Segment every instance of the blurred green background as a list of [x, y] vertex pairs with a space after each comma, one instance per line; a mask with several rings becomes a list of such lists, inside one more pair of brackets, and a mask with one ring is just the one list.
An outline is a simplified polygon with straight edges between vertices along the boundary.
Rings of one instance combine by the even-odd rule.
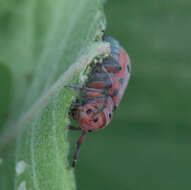
[[83, 146], [76, 171], [79, 190], [95, 190], [99, 189], [110, 190], [118, 189], [123, 190], [170, 190], [191, 189], [191, 139], [190, 99], [191, 95], [190, 80], [191, 62], [190, 44], [191, 24], [191, 0], [185, 0], [109, 0], [105, 6], [105, 10], [108, 22], [107, 33], [120, 41], [129, 53], [132, 61], [133, 71], [131, 81], [121, 104], [115, 115], [115, 117], [110, 126], [104, 130], [89, 135], [86, 142]]
[[[191, 190], [191, 132], [190, 105], [191, 89], [190, 85], [191, 59], [190, 47], [191, 42], [190, 38], [191, 30], [191, 0], [108, 0], [105, 6], [105, 12], [108, 24], [107, 29], [107, 35], [111, 36], [117, 39], [128, 52], [131, 58], [133, 71], [131, 81], [121, 104], [115, 115], [114, 120], [107, 128], [96, 133], [90, 133], [82, 148], [76, 171], [78, 190], [146, 190]], [[2, 125], [8, 113], [6, 106], [11, 100], [11, 93], [12, 87], [11, 78], [11, 74], [8, 68], [0, 62], [0, 81], [6, 81], [5, 85], [0, 85], [0, 125]], [[71, 132], [70, 139], [74, 144], [79, 133]], [[71, 153], [75, 150], [71, 146]], [[3, 24], [0, 29], [4, 29]]]

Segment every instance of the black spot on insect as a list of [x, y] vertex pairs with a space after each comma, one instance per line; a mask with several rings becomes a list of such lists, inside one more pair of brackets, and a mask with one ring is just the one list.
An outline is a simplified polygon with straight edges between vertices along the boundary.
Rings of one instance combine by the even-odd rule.
[[88, 132], [92, 132], [92, 130], [88, 130]]
[[122, 78], [120, 79], [119, 80], [120, 84], [123, 85], [124, 83], [124, 79]]
[[92, 109], [88, 109], [86, 112], [88, 115], [92, 113]]
[[111, 120], [112, 115], [113, 114], [109, 113], [109, 117]]
[[130, 66], [131, 65], [127, 64], [127, 71], [130, 72]]
[[119, 90], [117, 89], [116, 88], [113, 92], [113, 96], [117, 96], [119, 94]]
[[95, 118], [94, 117], [93, 122], [96, 122], [100, 119], [96, 118]]
[[114, 111], [116, 111], [117, 107], [118, 106], [114, 105], [113, 110]]
[[123, 69], [122, 68], [118, 62], [115, 63], [118, 63], [112, 66], [115, 68], [115, 72], [119, 72]]

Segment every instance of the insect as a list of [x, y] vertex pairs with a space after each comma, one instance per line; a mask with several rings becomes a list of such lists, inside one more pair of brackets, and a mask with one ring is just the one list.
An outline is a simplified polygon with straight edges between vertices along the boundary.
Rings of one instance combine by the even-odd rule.
[[82, 133], [77, 141], [77, 146], [73, 156], [72, 166], [75, 167], [78, 157], [81, 145], [83, 143], [84, 139], [88, 132], [97, 131], [105, 127], [109, 124], [112, 119], [114, 112], [118, 106], [122, 98], [127, 85], [130, 78], [131, 69], [131, 65], [129, 57], [125, 50], [123, 49], [117, 41], [110, 37], [102, 39], [110, 44], [111, 53], [106, 57], [100, 63], [98, 62], [92, 69], [91, 74], [87, 80], [84, 86], [81, 87], [69, 85], [65, 87], [80, 91], [81, 97], [82, 95], [82, 100], [76, 99], [71, 106], [69, 114], [74, 120], [76, 120], [79, 126], [75, 127], [71, 125], [67, 126], [72, 130], [78, 130], [82, 131]]

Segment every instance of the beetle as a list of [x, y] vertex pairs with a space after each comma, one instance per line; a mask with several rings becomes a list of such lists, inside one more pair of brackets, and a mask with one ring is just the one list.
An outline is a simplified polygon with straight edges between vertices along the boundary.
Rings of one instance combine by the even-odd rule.
[[98, 62], [92, 69], [91, 74], [84, 85], [82, 87], [69, 85], [64, 86], [72, 89], [80, 91], [81, 97], [82, 95], [82, 100], [76, 99], [71, 106], [69, 114], [72, 118], [77, 121], [79, 127], [75, 127], [71, 125], [68, 126], [69, 129], [74, 130], [78, 130], [82, 131], [82, 133], [77, 141], [77, 145], [76, 150], [73, 156], [72, 167], [75, 167], [80, 149], [82, 142], [83, 144], [84, 139], [88, 132], [97, 131], [105, 127], [109, 124], [112, 119], [113, 114], [120, 102], [122, 98], [129, 81], [131, 72], [131, 66], [130, 59], [127, 53], [120, 45], [118, 41], [110, 37], [103, 37], [103, 41], [108, 42], [110, 46], [111, 51], [109, 55], [102, 60], [102, 62]]

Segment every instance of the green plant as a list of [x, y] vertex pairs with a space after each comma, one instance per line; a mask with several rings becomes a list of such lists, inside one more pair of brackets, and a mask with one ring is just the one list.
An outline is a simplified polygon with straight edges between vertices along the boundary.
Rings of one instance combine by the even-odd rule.
[[102, 10], [103, 0], [84, 0], [80, 1], [72, 0], [61, 0], [49, 1], [41, 0], [37, 1], [33, 0], [15, 2], [10, 0], [6, 1], [0, 0], [0, 7], [0, 91], [4, 93], [0, 93], [0, 125], [0, 189], [6, 190], [13, 189], [29, 189], [42, 190], [46, 189], [57, 190], [66, 190], [75, 189], [75, 183], [73, 171], [68, 162], [67, 158], [69, 147], [67, 139], [68, 110], [72, 100], [76, 95], [76, 93], [64, 88], [64, 84], [69, 84], [82, 83], [83, 72], [94, 57], [109, 52], [108, 45], [95, 40], [103, 29], [105, 24]]

